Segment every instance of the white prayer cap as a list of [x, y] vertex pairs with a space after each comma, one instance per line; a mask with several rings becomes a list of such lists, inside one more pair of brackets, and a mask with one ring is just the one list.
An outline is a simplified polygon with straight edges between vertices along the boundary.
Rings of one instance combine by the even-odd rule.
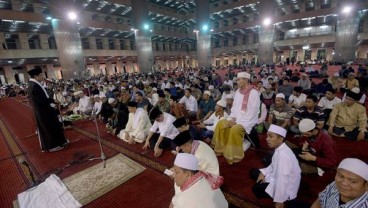
[[301, 75], [307, 77], [307, 75], [308, 74], [304, 73]]
[[157, 88], [153, 87], [155, 88], [152, 88], [153, 91], [157, 91]]
[[282, 93], [278, 93], [276, 96], [276, 98], [281, 98], [285, 99], [285, 95]]
[[339, 77], [340, 76], [338, 72], [337, 71], [334, 75], [334, 77]]
[[219, 100], [217, 103], [217, 105], [221, 106], [221, 107], [225, 108], [227, 105], [225, 100]]
[[250, 79], [251, 77], [251, 75], [249, 73], [245, 72], [240, 72], [237, 74], [237, 78], [243, 78]]
[[74, 96], [76, 96], [80, 94], [83, 94], [83, 91], [76, 91], [74, 94]]
[[101, 96], [100, 94], [100, 98], [106, 98], [106, 97], [103, 93]]
[[203, 94], [208, 94], [206, 95], [211, 96], [211, 92], [206, 90], [206, 92], [205, 90]]
[[227, 94], [226, 96], [226, 99], [234, 99], [234, 95], [230, 93], [231, 94]]
[[272, 124], [271, 124], [268, 130], [268, 132], [271, 132], [279, 135], [284, 138], [285, 138], [287, 133], [286, 129], [283, 128], [279, 126]]
[[359, 92], [360, 94], [360, 89], [358, 87], [354, 87], [350, 90], [353, 92], [358, 94]]
[[204, 76], [203, 81], [207, 82], [209, 80], [207, 79], [209, 78], [205, 77]]
[[129, 84], [129, 88], [132, 88], [134, 86], [130, 85]]
[[354, 158], [345, 158], [345, 159], [341, 161], [338, 167], [338, 169], [344, 169], [353, 173], [361, 177], [366, 181], [368, 181], [368, 164], [358, 159]]
[[209, 85], [208, 89], [210, 90], [214, 89], [214, 86], [213, 85]]
[[114, 98], [109, 98], [108, 101], [109, 104], [113, 103], [115, 100]]
[[310, 119], [304, 119], [300, 121], [299, 126], [299, 130], [302, 132], [307, 132], [313, 130], [316, 126], [314, 121]]
[[95, 98], [99, 98], [99, 95], [94, 95], [93, 97]]
[[199, 161], [198, 160], [194, 155], [186, 153], [178, 153], [174, 162], [174, 165], [179, 166], [177, 167], [183, 168], [188, 170], [192, 170], [194, 171], [198, 170], [198, 165]]
[[104, 85], [107, 85], [109, 83], [105, 82], [104, 81]]

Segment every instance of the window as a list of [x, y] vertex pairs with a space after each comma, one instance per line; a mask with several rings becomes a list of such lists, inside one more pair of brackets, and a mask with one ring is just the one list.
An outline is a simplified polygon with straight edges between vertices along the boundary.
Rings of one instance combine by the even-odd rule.
[[126, 50], [127, 48], [125, 44], [125, 40], [121, 39], [119, 40], [120, 46], [120, 50]]
[[17, 39], [13, 38], [6, 38], [5, 43], [6, 41], [6, 48], [9, 49], [15, 49], [19, 48], [17, 46], [17, 41], [18, 43]]
[[215, 45], [215, 48], [220, 48], [221, 47], [220, 42], [220, 40], [219, 39], [215, 39], [215, 43], [214, 41]]
[[56, 40], [55, 42], [55, 37], [53, 36], [51, 37], [49, 37], [48, 40], [49, 49], [57, 49]]
[[254, 36], [253, 43], [259, 43], [259, 37], [258, 33], [256, 33], [252, 36]]
[[130, 50], [135, 50], [135, 44], [133, 40], [130, 40]]
[[97, 38], [95, 39], [96, 43], [96, 47], [98, 50], [102, 50], [103, 49], [103, 45], [102, 40], [101, 38]]
[[164, 52], [165, 50], [166, 52], [166, 44], [164, 43], [162, 43], [163, 47], [162, 46]]
[[28, 39], [29, 47], [31, 49], [39, 49], [41, 48], [40, 43], [39, 36], [32, 36], [32, 37]]
[[243, 35], [242, 37], [242, 41], [243, 45], [247, 44], [248, 40], [247, 39], [247, 35]]
[[233, 46], [239, 45], [238, 44], [238, 39], [239, 38], [235, 37], [233, 39]]
[[226, 37], [224, 40], [224, 47], [228, 47], [228, 39]]
[[111, 50], [115, 50], [115, 48], [114, 39], [108, 39], [108, 43], [110, 51]]
[[82, 38], [81, 41], [82, 45], [82, 49], [90, 49], [89, 41], [88, 38]]

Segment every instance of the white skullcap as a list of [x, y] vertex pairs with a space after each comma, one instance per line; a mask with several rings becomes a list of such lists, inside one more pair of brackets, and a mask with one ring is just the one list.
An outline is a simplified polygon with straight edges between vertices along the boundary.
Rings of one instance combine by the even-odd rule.
[[228, 99], [234, 99], [234, 95], [230, 93], [231, 94], [227, 94], [225, 98]]
[[358, 94], [359, 92], [360, 94], [360, 89], [357, 87], [355, 87], [351, 89], [351, 91]]
[[271, 124], [268, 130], [268, 132], [271, 132], [279, 135], [283, 137], [284, 138], [285, 138], [287, 133], [286, 129], [282, 128], [282, 127], [272, 124]]
[[157, 88], [153, 87], [155, 88], [152, 88], [153, 91], [157, 91]]
[[214, 89], [214, 86], [213, 85], [209, 85], [208, 89], [210, 90]]
[[243, 78], [250, 79], [251, 77], [251, 75], [249, 73], [245, 72], [240, 72], [237, 74], [237, 78]]
[[307, 132], [313, 130], [316, 126], [314, 121], [310, 119], [304, 119], [300, 121], [299, 126], [299, 130], [302, 132]]
[[109, 83], [105, 82], [104, 81], [104, 85], [107, 85]]
[[205, 77], [204, 76], [203, 81], [207, 82], [209, 80], [207, 79], [209, 78]]
[[134, 86], [130, 85], [129, 84], [129, 88], [132, 88]]
[[99, 95], [94, 95], [93, 97], [95, 98], [99, 98]]
[[114, 98], [109, 98], [108, 101], [109, 104], [113, 103], [115, 100]]
[[338, 72], [337, 71], [334, 75], [334, 77], [339, 77], [340, 76]]
[[101, 96], [100, 94], [100, 98], [106, 98], [106, 95], [102, 94]]
[[303, 73], [302, 76], [307, 76], [307, 74], [305, 73]]
[[174, 162], [174, 166], [175, 165], [179, 167], [182, 168], [189, 170], [193, 170], [194, 171], [198, 170], [198, 165], [199, 161], [198, 160], [194, 155], [186, 153], [178, 153]]
[[224, 108], [228, 105], [227, 104], [225, 100], [219, 100], [216, 104]]
[[265, 89], [272, 89], [272, 86], [270, 84], [266, 84], [265, 87]]
[[276, 98], [281, 98], [285, 99], [285, 95], [282, 93], [278, 93], [276, 96]]
[[211, 96], [211, 92], [206, 90], [206, 91], [203, 92], [203, 94], [208, 94], [206, 95]]
[[76, 91], [74, 94], [74, 96], [76, 96], [80, 94], [83, 94], [83, 91]]
[[338, 169], [344, 169], [353, 173], [361, 177], [366, 181], [368, 181], [368, 165], [364, 162], [358, 159], [354, 158], [347, 158], [343, 160], [339, 163]]

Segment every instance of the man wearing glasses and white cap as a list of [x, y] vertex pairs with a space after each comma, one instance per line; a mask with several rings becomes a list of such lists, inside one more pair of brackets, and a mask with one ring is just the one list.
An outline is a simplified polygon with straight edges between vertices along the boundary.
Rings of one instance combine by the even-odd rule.
[[[217, 123], [214, 133], [214, 137], [211, 144], [214, 148], [217, 155], [223, 155], [229, 164], [240, 162], [244, 157], [244, 151], [249, 148], [250, 142], [243, 137], [246, 136], [251, 139], [255, 146], [258, 147], [259, 143], [257, 132], [254, 128], [258, 121], [260, 102], [260, 97], [258, 92], [250, 83], [251, 75], [246, 72], [239, 72], [237, 75], [237, 81], [239, 88], [235, 94], [233, 105], [228, 119], [223, 119]], [[243, 146], [243, 141], [244, 143], [244, 149]]]
[[335, 181], [328, 185], [319, 195], [317, 200], [313, 203], [312, 208], [328, 208], [332, 207], [355, 208], [368, 208], [368, 165], [364, 162], [358, 159], [354, 158], [346, 158], [339, 164], [335, 178]]

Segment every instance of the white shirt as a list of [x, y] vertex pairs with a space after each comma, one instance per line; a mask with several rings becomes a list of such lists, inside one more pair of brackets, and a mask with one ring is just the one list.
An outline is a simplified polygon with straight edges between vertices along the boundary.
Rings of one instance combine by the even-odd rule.
[[199, 145], [194, 155], [195, 156], [198, 158], [199, 162], [198, 166], [199, 170], [210, 173], [216, 175], [220, 175], [219, 169], [219, 165], [217, 157], [215, 154], [215, 153], [211, 147], [205, 143], [201, 141], [197, 141], [199, 142]]
[[228, 85], [232, 87], [230, 88], [233, 88], [233, 81], [231, 80], [226, 81], [226, 79], [223, 83], [224, 85]]
[[184, 104], [186, 108], [188, 111], [197, 112], [198, 110], [198, 105], [197, 101], [193, 95], [189, 95], [191, 96], [188, 98], [185, 96], [182, 97], [179, 102], [180, 104]]
[[295, 105], [296, 108], [300, 107], [305, 103], [306, 99], [307, 96], [303, 93], [301, 93], [299, 97], [294, 96], [293, 94], [291, 95], [290, 95], [289, 99], [289, 103], [295, 103], [296, 107]]
[[182, 192], [177, 192], [172, 199], [173, 206], [176, 208], [228, 208], [228, 203], [225, 198], [220, 188], [213, 190], [207, 180], [203, 177], [189, 188]]
[[[206, 120], [202, 122], [207, 126], [206, 127], [207, 130], [214, 131], [217, 124], [220, 120], [225, 119], [229, 116], [228, 115], [225, 111], [224, 114], [224, 116], [220, 118], [221, 117], [214, 115], [216, 114], [215, 112]], [[206, 125], [207, 124], [212, 124], [210, 125]]]
[[276, 149], [274, 155], [273, 155], [271, 164], [266, 168], [260, 169], [260, 170], [265, 177], [265, 181], [270, 184], [266, 188], [265, 192], [270, 195], [274, 202], [280, 203], [284, 203], [285, 201], [295, 199], [298, 191], [301, 178], [301, 170], [299, 166], [298, 160], [296, 159], [295, 155], [287, 145], [283, 143]]
[[96, 115], [100, 113], [102, 106], [102, 101], [98, 101], [100, 102], [95, 102], [92, 110], [93, 114]]
[[151, 103], [154, 107], [157, 103], [158, 101], [158, 97], [159, 98], [157, 93], [153, 93], [152, 96], [151, 101]]
[[91, 102], [90, 97], [86, 96], [83, 96], [83, 97], [79, 99], [79, 104], [77, 108], [77, 110], [79, 110], [83, 112], [85, 112], [91, 110], [92, 110], [93, 107]]
[[245, 111], [241, 110], [244, 95], [240, 93], [240, 89], [238, 89], [235, 94], [233, 105], [231, 109], [231, 114], [229, 115], [229, 119], [235, 118], [235, 122], [238, 124], [242, 125], [249, 135], [254, 126], [257, 124], [258, 120], [259, 109], [260, 103], [260, 97], [258, 91], [254, 89], [252, 89], [249, 95], [247, 106], [247, 110]]
[[337, 97], [334, 97], [334, 99], [330, 101], [326, 97], [322, 97], [319, 102], [318, 105], [320, 107], [324, 109], [333, 109], [333, 108], [336, 104], [341, 102], [341, 99]]
[[126, 126], [125, 131], [129, 133], [129, 136], [133, 136], [138, 139], [138, 135], [142, 133], [143, 131], [145, 136], [147, 135], [149, 130], [152, 125], [151, 125], [147, 111], [146, 111], [142, 108], [137, 108], [136, 112], [134, 113], [129, 113], [129, 115], [128, 122]]
[[265, 104], [263, 103], [262, 102], [261, 110], [260, 114], [261, 112], [261, 114], [259, 118], [258, 119], [257, 125], [258, 124], [260, 124], [264, 122], [267, 116], [267, 109]]
[[171, 139], [174, 139], [179, 133], [179, 131], [175, 127], [173, 124], [173, 122], [177, 119], [171, 115], [163, 111], [164, 119], [162, 122], [155, 121], [150, 129], [151, 132], [156, 132], [158, 128], [160, 135], [161, 136]]
[[233, 98], [235, 96], [235, 92], [231, 90], [229, 93], [225, 93], [225, 92], [222, 93], [221, 100], [226, 100], [226, 96], [230, 94], [230, 96], [231, 94]]

